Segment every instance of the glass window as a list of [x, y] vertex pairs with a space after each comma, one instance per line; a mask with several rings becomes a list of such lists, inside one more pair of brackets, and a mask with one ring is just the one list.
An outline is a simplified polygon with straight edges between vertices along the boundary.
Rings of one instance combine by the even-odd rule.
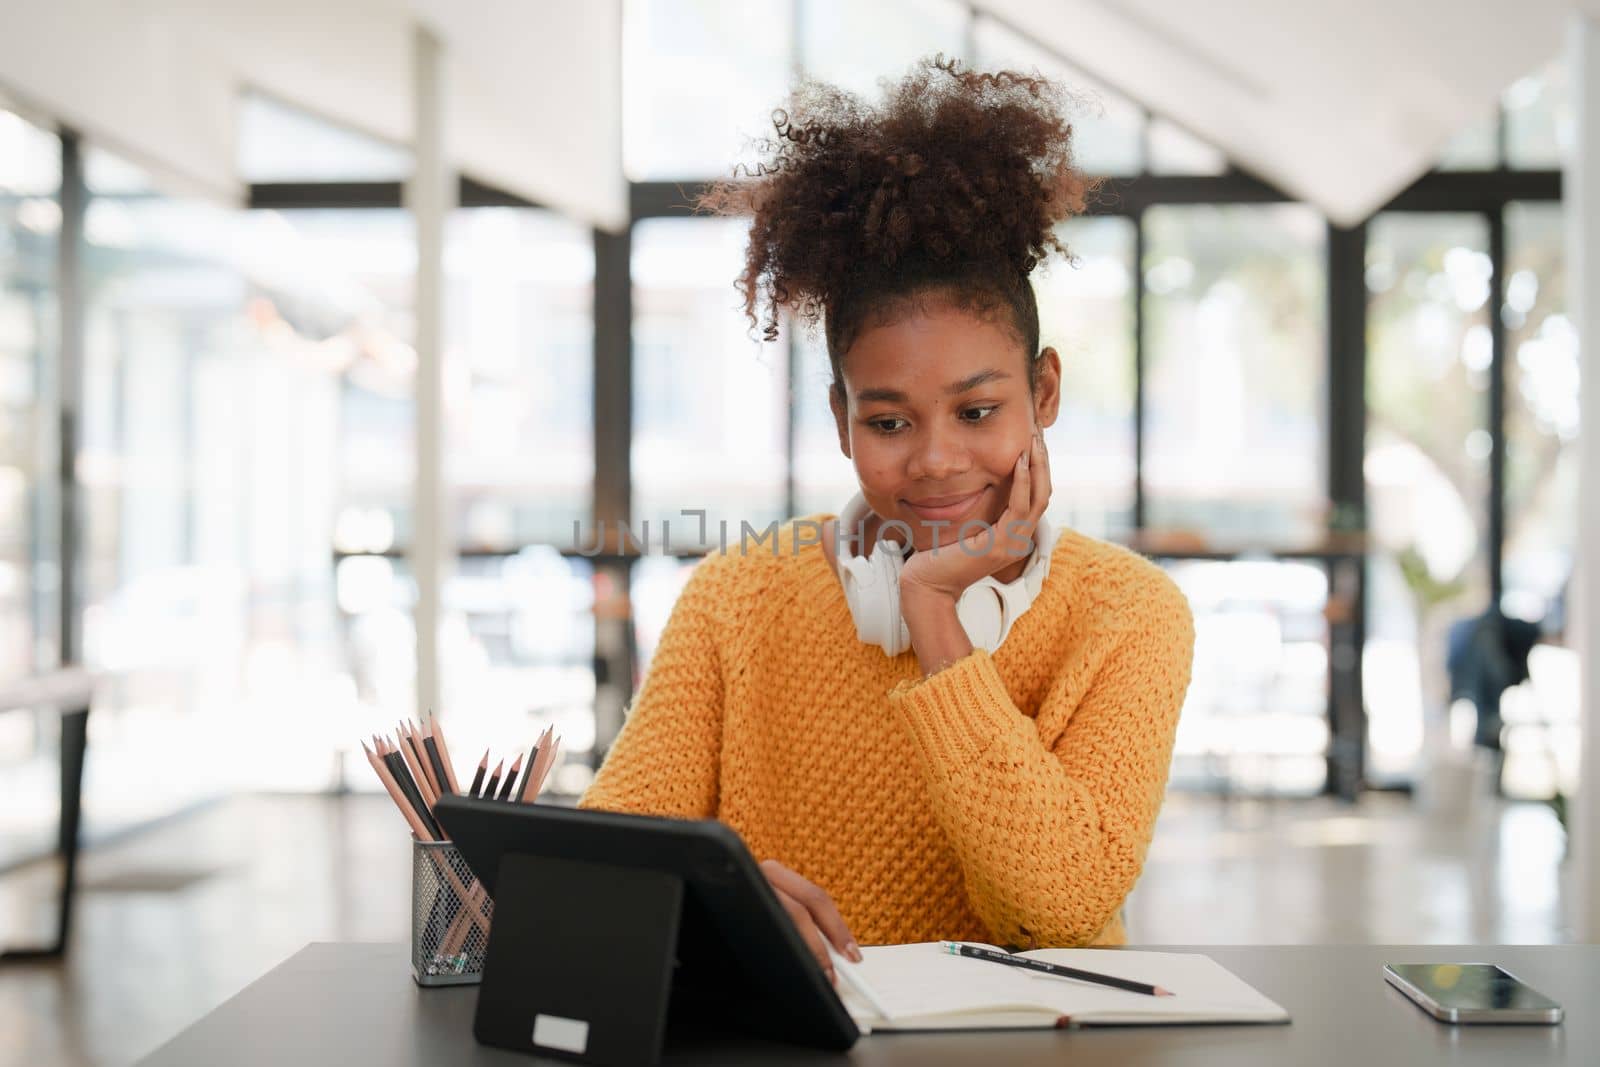
[[1052, 53], [994, 21], [980, 17], [976, 20], [975, 35], [978, 65], [984, 69], [1014, 69], [1026, 72], [1037, 72], [1062, 85], [1074, 106], [1072, 110], [1075, 164], [1093, 175], [1131, 175], [1140, 171], [1143, 160], [1141, 141], [1143, 114], [1133, 102], [1099, 84]]
[[1193, 676], [1175, 738], [1172, 782], [1178, 788], [1222, 789], [1272, 795], [1313, 795], [1325, 787], [1329, 736], [1326, 713], [1328, 677], [1326, 606], [1328, 590], [1326, 572], [1319, 563], [1263, 559], [1230, 561], [1180, 560], [1165, 563], [1166, 570], [1187, 596], [1194, 613], [1196, 635]]
[[647, 672], [673, 608], [699, 559], [660, 555], [647, 555], [632, 562], [630, 577], [630, 605], [637, 659], [636, 670], [641, 680]]
[[1318, 538], [1326, 527], [1325, 446], [1326, 350], [1325, 327], [1325, 225], [1316, 211], [1301, 205], [1157, 207], [1146, 212], [1146, 365], [1145, 369], [1147, 522], [1153, 526], [1189, 529], [1220, 540], [1275, 544], [1304, 542]]
[[784, 101], [791, 74], [792, 0], [756, 0], [735, 4], [709, 0], [628, 0], [623, 9], [623, 146], [626, 172], [634, 181], [728, 176], [736, 162], [757, 156], [749, 141], [772, 133], [771, 112]]
[[1148, 127], [1149, 149], [1149, 166], [1152, 173], [1175, 175], [1221, 175], [1227, 170], [1227, 158], [1221, 151], [1190, 133], [1182, 127], [1163, 118], [1152, 117]]
[[1566, 313], [1562, 209], [1558, 203], [1510, 204], [1506, 212], [1507, 254], [1504, 318], [1507, 352], [1507, 532], [1504, 562], [1507, 601], [1501, 606], [1510, 614], [1536, 620], [1561, 607], [1557, 602], [1571, 573], [1576, 534], [1578, 399], [1579, 360], [1576, 330]]
[[715, 544], [719, 521], [727, 521], [730, 542], [736, 541], [741, 522], [760, 528], [783, 517], [788, 397], [786, 342], [762, 343], [755, 340], [733, 283], [743, 266], [748, 222], [740, 219], [656, 219], [639, 223], [633, 230], [632, 270], [634, 287], [632, 497], [633, 529], [637, 535], [648, 520], [653, 540], [661, 538], [661, 521], [669, 522], [673, 550], [696, 545], [698, 520], [680, 515], [682, 510], [706, 510], [707, 537]]
[[246, 182], [351, 181], [398, 181], [409, 177], [413, 166], [410, 150], [350, 129], [260, 93], [246, 92], [238, 100], [238, 165], [240, 177]]
[[804, 329], [797, 334], [797, 380], [794, 388], [795, 448], [794, 479], [797, 515], [827, 513], [837, 515], [860, 487], [851, 460], [843, 454], [828, 397], [832, 381], [832, 373], [820, 324], [812, 337]]
[[1442, 148], [1436, 165], [1437, 169], [1444, 171], [1481, 170], [1495, 169], [1499, 164], [1499, 109], [1491, 109], [1488, 113], [1459, 131], [1448, 140]]
[[1574, 117], [1565, 60], [1558, 57], [1540, 70], [1520, 79], [1507, 89], [1502, 99], [1506, 117], [1507, 165], [1516, 168], [1559, 168], [1570, 151], [1574, 130]]
[[1057, 422], [1045, 432], [1054, 480], [1050, 509], [1052, 520], [1101, 539], [1127, 533], [1133, 526], [1135, 463], [1133, 316], [1135, 226], [1129, 219], [1109, 218], [1078, 218], [1062, 226], [1062, 236], [1076, 262], [1054, 260], [1035, 272], [1033, 279], [1039, 306], [1042, 345], [1056, 347], [1062, 361], [1062, 400]]
[[60, 212], [60, 151], [58, 138], [11, 112], [0, 110], [0, 684], [58, 663], [56, 590], [59, 543], [57, 524], [59, 500], [55, 470], [56, 278]]
[[[299, 264], [299, 273], [274, 276], [272, 315], [284, 317], [289, 329], [321, 340], [323, 356], [338, 373], [338, 403], [332, 424], [335, 428], [335, 545], [342, 551], [405, 549], [411, 542], [414, 412], [411, 393], [416, 356], [412, 343], [413, 276], [415, 264], [414, 230], [409, 213], [396, 209], [253, 212], [257, 242], [273, 265]], [[458, 233], [453, 219], [446, 238], [454, 244]], [[446, 315], [447, 331], [459, 316]]]
[[535, 541], [571, 546], [574, 522], [589, 523], [593, 480], [593, 237], [584, 226], [544, 210], [486, 208], [455, 211], [449, 224], [446, 272], [449, 286], [445, 364], [448, 483], [452, 492], [456, 540], [464, 549], [510, 551]]
[[881, 80], [898, 81], [922, 58], [941, 53], [950, 58], [964, 58], [969, 15], [967, 7], [952, 0], [880, 0], [869, 5], [848, 0], [801, 0], [800, 62], [807, 77], [817, 79], [863, 96], [874, 104], [882, 98], [878, 87]]
[[[592, 745], [593, 676], [590, 650], [535, 638], [555, 628], [592, 643], [587, 605], [575, 630], [569, 617], [590, 594], [586, 559], [570, 575], [556, 548], [572, 545], [574, 519], [589, 519], [593, 473], [592, 291], [594, 247], [588, 229], [543, 210], [476, 207], [454, 211], [447, 226], [444, 379], [446, 465], [452, 533], [462, 557], [446, 580], [440, 643], [445, 708], [473, 708], [473, 730], [499, 723], [495, 744], [559, 720], [568, 751], [578, 753]], [[304, 308], [311, 294], [295, 290], [275, 294], [283, 316], [316, 333], [321, 358], [337, 372], [337, 405], [328, 415], [335, 479], [324, 505], [331, 527], [321, 553], [337, 552], [338, 615], [348, 653], [349, 684], [362, 704], [388, 721], [413, 711], [415, 589], [404, 554], [412, 543], [413, 402], [412, 275], [415, 254], [411, 218], [399, 210], [254, 212], [284, 261], [315, 265], [304, 286], [324, 296], [315, 316]]]
[[1506, 536], [1503, 559], [1505, 590], [1501, 608], [1509, 615], [1540, 623], [1553, 645], [1541, 647], [1530, 660], [1530, 681], [1505, 694], [1501, 711], [1506, 722], [1504, 787], [1509, 795], [1548, 798], [1559, 788], [1571, 797], [1578, 782], [1572, 756], [1579, 750], [1576, 652], [1568, 645], [1568, 589], [1575, 555], [1578, 521], [1579, 346], [1575, 327], [1566, 314], [1562, 207], [1555, 203], [1509, 204], [1505, 216], [1507, 253], [1505, 299], [1501, 312], [1506, 330]]
[[[246, 216], [205, 203], [159, 194], [126, 162], [93, 150], [86, 159], [91, 195], [85, 226], [86, 315], [83, 422], [79, 467], [85, 494], [83, 630], [85, 662], [112, 673], [99, 719], [101, 755], [88, 785], [88, 817], [101, 827], [160, 815], [201, 796], [243, 786], [326, 786], [333, 742], [323, 733], [344, 709], [328, 550], [337, 382], [322, 352], [296, 329], [317, 319], [318, 303], [271, 299], [271, 288], [307, 265], [270, 261], [271, 246], [251, 240]], [[221, 746], [239, 743], [265, 720], [284, 726], [282, 745], [269, 739], [249, 765], [225, 766], [214, 758]]]
[[[445, 618], [441, 630], [441, 658], [445, 665], [443, 702], [452, 710], [450, 739], [458, 761], [486, 748], [514, 759], [516, 745], [526, 751], [547, 725], [561, 737], [562, 759], [585, 763], [595, 744], [594, 603], [594, 568], [590, 560], [565, 556], [553, 545], [531, 545], [512, 553], [463, 554], [444, 587]], [[547, 791], [569, 792], [566, 773], [553, 773]], [[363, 557], [349, 557], [345, 564], [360, 562]], [[372, 664], [385, 662], [375, 655]]]
[[1448, 703], [1444, 661], [1448, 624], [1486, 609], [1487, 571], [1484, 544], [1491, 438], [1486, 424], [1491, 352], [1487, 306], [1491, 270], [1486, 219], [1478, 215], [1386, 213], [1371, 223], [1367, 250], [1368, 332], [1366, 474], [1369, 530], [1368, 635], [1363, 667], [1369, 716], [1369, 767], [1376, 778], [1409, 774], [1420, 750], [1426, 709], [1437, 717]]
[[[56, 472], [57, 260], [60, 226], [60, 142], [54, 135], [11, 112], [0, 109], [0, 686], [59, 663], [59, 480]], [[0, 865], [54, 849], [59, 775], [53, 716], [11, 712], [0, 716], [0, 781], [5, 781], [6, 829], [0, 836]]]

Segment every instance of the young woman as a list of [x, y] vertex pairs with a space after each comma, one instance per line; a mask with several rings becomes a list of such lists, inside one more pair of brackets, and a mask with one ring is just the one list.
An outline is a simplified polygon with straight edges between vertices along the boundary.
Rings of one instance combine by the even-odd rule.
[[1123, 943], [1120, 909], [1139, 873], [1160, 804], [1192, 658], [1193, 622], [1183, 594], [1148, 560], [1044, 520], [1052, 479], [1041, 430], [1055, 422], [1060, 398], [1061, 358], [1041, 342], [1029, 271], [1058, 245], [1054, 224], [1081, 209], [1087, 185], [1071, 164], [1070, 132], [1053, 85], [1032, 76], [964, 72], [954, 63], [926, 61], [875, 109], [825, 85], [800, 87], [757, 174], [715, 186], [706, 206], [753, 216], [747, 264], [739, 283], [749, 315], [773, 338], [780, 308], [824, 327], [834, 377], [828, 397], [861, 491], [841, 512], [789, 523], [777, 539], [729, 549], [698, 564], [674, 608], [641, 691], [583, 807], [722, 820], [740, 833], [825, 969], [825, 940], [851, 959], [858, 944], [956, 939], [1032, 947]]

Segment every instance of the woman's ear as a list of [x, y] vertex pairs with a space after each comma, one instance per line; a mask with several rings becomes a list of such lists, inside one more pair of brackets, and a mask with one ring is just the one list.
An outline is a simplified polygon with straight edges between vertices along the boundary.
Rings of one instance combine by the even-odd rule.
[[829, 403], [836, 422], [836, 427], [841, 451], [846, 458], [851, 458], [848, 428], [847, 402], [842, 385], [837, 383], [829, 387]]
[[1059, 412], [1061, 379], [1061, 360], [1054, 347], [1045, 347], [1038, 356], [1034, 395], [1034, 414], [1036, 423], [1042, 428], [1050, 427], [1055, 422]]

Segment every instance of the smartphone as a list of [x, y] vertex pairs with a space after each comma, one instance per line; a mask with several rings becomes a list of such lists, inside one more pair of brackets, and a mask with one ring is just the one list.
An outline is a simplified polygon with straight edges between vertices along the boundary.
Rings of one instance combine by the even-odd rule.
[[1556, 1024], [1562, 1021], [1563, 1011], [1560, 1005], [1496, 965], [1484, 963], [1434, 963], [1430, 964], [1385, 964], [1384, 979], [1435, 1018], [1450, 1023], [1513, 1023]]

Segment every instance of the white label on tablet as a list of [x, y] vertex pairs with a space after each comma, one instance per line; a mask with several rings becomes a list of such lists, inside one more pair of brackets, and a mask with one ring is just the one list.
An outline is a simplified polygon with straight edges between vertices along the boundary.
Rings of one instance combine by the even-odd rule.
[[531, 1040], [535, 1045], [580, 1054], [586, 1051], [589, 1023], [585, 1021], [550, 1015], [537, 1014]]

